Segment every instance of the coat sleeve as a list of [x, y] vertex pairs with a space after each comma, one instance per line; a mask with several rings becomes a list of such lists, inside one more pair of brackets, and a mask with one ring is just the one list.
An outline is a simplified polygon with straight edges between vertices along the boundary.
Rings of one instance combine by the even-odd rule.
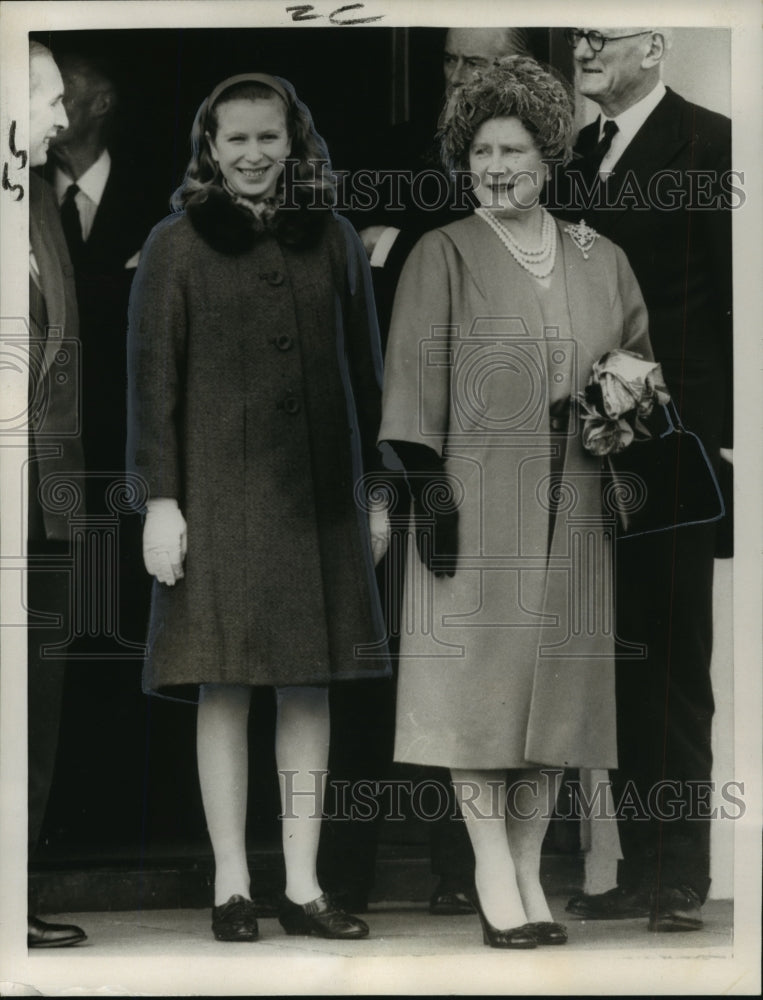
[[382, 355], [370, 267], [361, 242], [352, 226], [345, 220], [340, 218], [339, 223], [344, 233], [346, 277], [343, 311], [344, 341], [355, 413], [357, 419], [364, 471], [368, 472], [378, 470], [382, 465], [376, 442], [381, 413]]
[[169, 219], [154, 229], [143, 250], [131, 292], [128, 311], [128, 399], [127, 468], [146, 479], [149, 498], [166, 497], [174, 498], [182, 505], [182, 471], [183, 453], [180, 429], [186, 342], [185, 269], [187, 256], [177, 235], [176, 219]]
[[403, 269], [395, 298], [386, 357], [380, 441], [404, 441], [424, 445], [442, 456], [448, 433], [450, 404], [451, 348], [451, 302], [448, 239], [437, 230], [425, 235], [413, 249]]
[[621, 342], [621, 347], [640, 355], [646, 360], [655, 360], [649, 336], [648, 313], [638, 282], [625, 254], [620, 247], [614, 246], [617, 270], [617, 278], [618, 290], [622, 305], [623, 319]]
[[724, 405], [722, 422], [721, 447], [733, 448], [733, 290], [731, 198], [724, 186], [731, 178], [731, 123], [724, 116], [714, 116], [715, 128], [711, 129], [712, 141], [708, 140], [708, 147], [705, 158], [711, 166], [715, 180], [713, 192], [717, 200], [715, 209], [695, 213], [704, 241], [712, 256], [713, 294], [718, 326], [717, 334], [720, 341], [721, 370], [719, 376], [724, 382]]

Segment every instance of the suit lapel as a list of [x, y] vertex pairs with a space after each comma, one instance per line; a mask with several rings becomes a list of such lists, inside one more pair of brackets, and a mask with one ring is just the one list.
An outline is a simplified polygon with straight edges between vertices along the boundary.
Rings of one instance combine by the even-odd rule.
[[593, 183], [598, 183], [598, 177], [596, 172], [593, 168], [593, 163], [592, 159], [598, 142], [599, 134], [599, 118], [597, 120], [582, 129], [577, 138], [573, 152], [573, 159], [567, 166], [567, 170], [580, 174], [585, 181], [586, 186], [590, 188]]
[[56, 342], [64, 335], [66, 320], [66, 301], [64, 277], [59, 254], [66, 251], [62, 232], [60, 236], [63, 246], [56, 248], [56, 226], [60, 230], [60, 221], [51, 215], [51, 205], [43, 196], [43, 188], [36, 189], [38, 197], [34, 197], [36, 187], [44, 183], [32, 174], [30, 184], [30, 244], [35, 255], [40, 275], [40, 290], [44, 299], [45, 310], [47, 315], [47, 329], [43, 332], [45, 339], [44, 357], [45, 371], [49, 368], [60, 345]]
[[633, 206], [633, 199], [621, 197], [621, 191], [625, 183], [625, 195], [628, 191], [627, 178], [634, 178], [644, 199], [648, 199], [648, 191], [651, 179], [660, 171], [669, 169], [677, 154], [691, 141], [692, 135], [690, 124], [686, 120], [684, 112], [685, 101], [668, 88], [667, 93], [647, 119], [623, 152], [607, 182], [608, 197], [607, 202], [614, 201], [613, 207], [607, 211], [615, 218]]
[[599, 123], [599, 116], [595, 121], [584, 127], [579, 133], [575, 147], [575, 153], [581, 157], [586, 157], [591, 156], [598, 143]]
[[[115, 235], [120, 233], [120, 225], [118, 219], [120, 204], [118, 184], [115, 180], [115, 173], [113, 160], [102, 196], [96, 211], [93, 223], [86, 245], [88, 253], [100, 256], [105, 249], [110, 248], [110, 244], [114, 242]], [[102, 242], [105, 246], [101, 247]]]

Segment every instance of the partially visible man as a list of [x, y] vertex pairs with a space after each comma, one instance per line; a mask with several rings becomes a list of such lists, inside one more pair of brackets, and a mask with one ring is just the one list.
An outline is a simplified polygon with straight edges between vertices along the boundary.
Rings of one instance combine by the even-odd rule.
[[[153, 224], [165, 214], [151, 195], [152, 181], [144, 171], [111, 150], [118, 106], [118, 93], [112, 69], [106, 58], [93, 52], [65, 51], [56, 55], [65, 86], [64, 101], [69, 125], [52, 140], [45, 175], [55, 190], [61, 213], [61, 221], [74, 268], [82, 349], [82, 380], [83, 446], [88, 475], [88, 507], [91, 513], [115, 516], [106, 503], [112, 486], [124, 478], [127, 379], [126, 366], [127, 303], [141, 248]], [[119, 595], [118, 636], [102, 634], [115, 628], [106, 620], [92, 635], [99, 654], [126, 653], [125, 643], [142, 644], [146, 633], [150, 590], [140, 555], [142, 526], [138, 515], [120, 514], [117, 565], [98, 570], [114, 577], [93, 582]], [[76, 674], [81, 686], [89, 681], [82, 669]]]
[[54, 187], [61, 211], [62, 223], [75, 272], [84, 360], [84, 447], [88, 470], [123, 471], [126, 424], [126, 350], [127, 302], [141, 247], [152, 225], [164, 215], [162, 208], [149, 202], [150, 183], [137, 166], [112, 153], [110, 146], [119, 96], [107, 60], [90, 54], [63, 52], [57, 58], [65, 86], [64, 102], [69, 126], [50, 142], [50, 158], [44, 175]]
[[[78, 356], [74, 348], [78, 334], [78, 317], [72, 269], [52, 190], [31, 171], [29, 187], [30, 257], [30, 331], [28, 528], [27, 532], [28, 686], [28, 840], [31, 859], [41, 831], [55, 763], [65, 664], [60, 650], [50, 649], [66, 639], [71, 585], [66, 564], [72, 542], [68, 517], [44, 500], [51, 482], [72, 484], [77, 493], [77, 480], [85, 468], [78, 432]], [[34, 168], [46, 162], [50, 142], [67, 124], [61, 75], [49, 50], [35, 41], [30, 43], [30, 119], [29, 164]], [[87, 937], [78, 926], [48, 923], [29, 915], [27, 943], [29, 947], [52, 947], [76, 944]], [[57, 619], [63, 624], [63, 631], [44, 623]]]
[[[579, 92], [600, 105], [600, 117], [580, 132], [573, 159], [555, 198], [572, 221], [584, 221], [624, 249], [639, 282], [649, 311], [651, 342], [685, 426], [699, 435], [717, 471], [722, 447], [731, 448], [732, 328], [731, 224], [729, 206], [730, 120], [685, 100], [662, 83], [661, 68], [670, 34], [664, 29], [575, 29], [568, 30]], [[638, 798], [650, 815], [626, 808], [617, 820], [622, 854], [616, 887], [602, 894], [575, 896], [567, 910], [593, 920], [648, 916], [650, 931], [694, 930], [702, 927], [701, 906], [709, 889], [710, 831], [711, 730], [714, 707], [711, 679], [713, 565], [717, 524], [700, 524], [618, 541], [616, 557], [617, 636], [622, 643], [646, 645], [645, 659], [628, 659], [621, 645], [616, 677], [619, 768], [611, 777], [615, 805]], [[659, 817], [654, 798], [661, 782], [670, 782], [670, 814]]]
[[[350, 216], [358, 229], [372, 266], [382, 342], [385, 343], [396, 285], [405, 260], [416, 242], [428, 230], [452, 221], [459, 214], [468, 212], [471, 207], [466, 201], [460, 205], [451, 192], [440, 189], [447, 196], [438, 199], [435, 184], [422, 184], [419, 189], [408, 183], [401, 186], [401, 209], [386, 210], [381, 205], [371, 213], [370, 225], [363, 221], [362, 216]], [[533, 29], [501, 28], [450, 28], [446, 35], [443, 56], [443, 72], [445, 85], [443, 115], [447, 115], [451, 101], [460, 88], [481, 71], [507, 55], [531, 55], [535, 37]], [[400, 170], [410, 171], [412, 176], [442, 170], [434, 139], [437, 124], [411, 121], [394, 126], [377, 139], [378, 150], [369, 153], [368, 166], [382, 172]], [[438, 208], [428, 207], [437, 202]]]
[[488, 68], [500, 59], [508, 55], [530, 55], [526, 29], [504, 28], [450, 28], [446, 36], [443, 55], [443, 68], [446, 86], [446, 98], [450, 99], [453, 91], [472, 80], [475, 74]]

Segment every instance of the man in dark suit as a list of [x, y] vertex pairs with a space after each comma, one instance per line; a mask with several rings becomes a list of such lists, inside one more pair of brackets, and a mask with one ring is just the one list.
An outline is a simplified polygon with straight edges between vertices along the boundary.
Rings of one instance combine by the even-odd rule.
[[[119, 100], [109, 61], [97, 54], [63, 51], [57, 58], [65, 86], [64, 102], [70, 124], [51, 143], [46, 175], [55, 191], [61, 211], [61, 220], [75, 273], [83, 362], [82, 394], [83, 416], [83, 444], [88, 472], [88, 505], [92, 514], [112, 514], [106, 501], [110, 485], [123, 479], [126, 430], [126, 350], [127, 302], [142, 245], [152, 226], [164, 213], [150, 202], [145, 175], [109, 149]], [[140, 557], [140, 527], [138, 515], [120, 515], [119, 560], [110, 586], [118, 589], [120, 599], [117, 636], [97, 637], [95, 651], [108, 656], [112, 648], [115, 654], [130, 653], [126, 643], [142, 644], [146, 629], [149, 590]]]
[[143, 243], [152, 225], [165, 213], [149, 204], [148, 185], [135, 167], [112, 153], [109, 146], [118, 105], [117, 89], [105, 58], [65, 51], [57, 57], [65, 87], [65, 104], [70, 124], [51, 143], [46, 177], [54, 188], [61, 210], [62, 222], [75, 271], [84, 362], [85, 451], [88, 469], [120, 472], [124, 466], [124, 444], [126, 429], [126, 354], [125, 341], [129, 292]]
[[[72, 586], [68, 570], [73, 565], [70, 514], [83, 512], [81, 477], [84, 467], [79, 431], [78, 317], [72, 269], [53, 192], [38, 176], [30, 173], [30, 233], [30, 340], [27, 574], [28, 642], [28, 839], [30, 859], [40, 835], [56, 757]], [[63, 81], [50, 52], [38, 42], [30, 42], [30, 167], [40, 166], [46, 161], [49, 141], [68, 123], [63, 104]], [[51, 947], [75, 944], [85, 939], [85, 932], [73, 925], [53, 924], [28, 916], [28, 947]], [[74, 509], [64, 513], [57, 502], [65, 494], [74, 498]]]
[[[670, 35], [661, 29], [569, 30], [579, 92], [599, 104], [601, 116], [580, 132], [573, 159], [554, 198], [571, 220], [585, 222], [624, 248], [639, 282], [649, 311], [651, 343], [684, 424], [701, 438], [717, 471], [721, 461], [721, 448], [731, 448], [732, 325], [731, 321], [730, 124], [728, 118], [686, 101], [663, 84], [660, 69]], [[588, 919], [648, 916], [650, 931], [690, 930], [702, 927], [701, 906], [709, 890], [709, 795], [711, 772], [711, 728], [714, 705], [710, 675], [713, 565], [717, 525], [701, 524], [618, 541], [616, 557], [617, 640], [647, 647], [643, 659], [632, 659], [620, 644], [616, 678], [619, 768], [611, 780], [615, 807], [637, 797], [644, 809], [625, 808], [617, 818], [622, 854], [616, 887], [602, 894], [575, 896], [567, 908]], [[655, 808], [655, 789], [668, 780], [670, 809]]]

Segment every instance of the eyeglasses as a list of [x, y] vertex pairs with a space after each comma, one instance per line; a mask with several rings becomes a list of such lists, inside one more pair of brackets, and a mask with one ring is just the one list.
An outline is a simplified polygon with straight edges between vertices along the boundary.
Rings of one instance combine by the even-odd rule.
[[587, 43], [594, 52], [600, 52], [608, 41], [615, 41], [652, 33], [649, 31], [642, 31], [632, 34], [616, 36], [606, 36], [596, 30], [586, 32], [579, 29], [565, 29], [564, 34], [565, 39], [572, 48], [576, 48], [581, 39], [585, 39]]

